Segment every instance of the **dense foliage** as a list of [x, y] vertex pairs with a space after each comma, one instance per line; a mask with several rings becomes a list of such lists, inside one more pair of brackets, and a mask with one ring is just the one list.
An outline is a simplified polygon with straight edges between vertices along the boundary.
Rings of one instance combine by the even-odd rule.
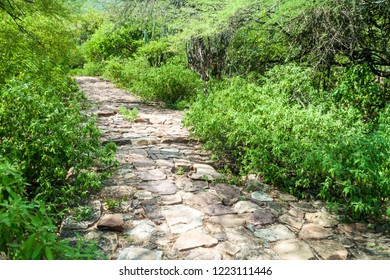
[[[86, 115], [87, 103], [68, 74], [101, 75], [132, 91], [148, 101], [161, 101], [171, 108], [189, 108], [184, 122], [196, 136], [238, 175], [259, 174], [263, 180], [302, 198], [321, 198], [350, 220], [386, 219], [390, 212], [390, 113], [389, 109], [390, 43], [390, 0], [348, 0], [265, 0], [259, 1], [225, 0], [221, 1], [201, 0], [112, 0], [98, 5], [96, 1], [0, 0], [0, 172], [0, 251], [14, 259], [97, 258], [92, 252], [78, 249], [95, 249], [90, 243], [74, 249], [56, 236], [57, 225], [65, 212], [99, 186], [114, 163], [115, 146], [100, 147], [98, 130], [91, 116]], [[127, 112], [132, 117], [138, 112]]]
[[58, 231], [58, 224], [72, 206], [78, 204], [90, 193], [99, 188], [103, 179], [109, 175], [109, 167], [115, 165], [114, 157], [115, 147], [111, 145], [101, 146], [99, 139], [99, 131], [91, 116], [86, 115], [87, 101], [72, 79], [68, 77], [69, 69], [75, 58], [79, 57], [76, 43], [78, 39], [73, 32], [76, 20], [76, 1], [54, 1], [45, 0], [25, 1], [0, 1], [0, 41], [2, 48], [0, 56], [0, 236], [0, 253], [11, 259], [81, 259], [98, 257], [98, 252], [93, 244], [81, 243], [71, 247], [65, 240], [59, 240]]

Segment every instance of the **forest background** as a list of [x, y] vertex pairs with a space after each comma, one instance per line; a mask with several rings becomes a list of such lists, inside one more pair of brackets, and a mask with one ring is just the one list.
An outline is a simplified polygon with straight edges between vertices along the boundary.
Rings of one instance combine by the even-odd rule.
[[92, 116], [87, 113], [88, 103], [71, 77], [75, 75], [92, 75], [106, 78], [146, 100], [162, 102], [169, 108], [185, 110], [184, 124], [190, 127], [193, 136], [201, 140], [224, 172], [237, 177], [256, 173], [264, 181], [301, 198], [325, 199], [329, 208], [351, 221], [387, 223], [390, 215], [390, 110], [389, 106], [390, 48], [390, 0], [219, 0], [115, 0], [107, 1], [57, 0], [0, 0], [0, 251], [9, 259], [79, 259], [92, 258], [95, 245], [81, 242], [70, 246], [56, 235], [59, 222], [71, 211], [77, 211], [79, 216], [88, 215], [88, 209], [73, 206], [101, 187], [101, 183], [115, 167], [115, 145], [102, 146], [99, 141], [99, 131]]

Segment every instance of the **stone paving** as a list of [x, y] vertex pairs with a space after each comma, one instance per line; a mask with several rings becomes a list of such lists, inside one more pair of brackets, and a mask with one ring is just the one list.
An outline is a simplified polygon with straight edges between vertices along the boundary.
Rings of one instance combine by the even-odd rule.
[[[188, 130], [181, 125], [182, 112], [165, 109], [157, 103], [144, 103], [127, 92], [116, 88], [108, 82], [94, 77], [77, 77], [76, 81], [93, 103], [92, 112], [97, 115], [103, 143], [114, 142], [118, 147], [117, 158], [119, 166], [112, 178], [106, 181], [102, 190], [91, 198], [88, 204], [94, 212], [87, 220], [77, 221], [71, 216], [63, 221], [60, 232], [63, 238], [75, 239], [75, 232], [90, 240], [95, 240], [108, 259], [135, 260], [263, 260], [294, 259], [301, 260], [324, 259], [390, 259], [390, 246], [388, 233], [376, 232], [363, 223], [343, 224], [338, 217], [327, 212], [322, 201], [299, 201], [294, 197], [263, 183], [254, 176], [247, 176], [242, 186], [228, 185], [222, 174], [215, 169], [208, 153], [202, 150], [200, 144], [190, 138]], [[129, 109], [137, 107], [139, 111], [137, 118], [132, 121], [126, 120], [119, 110], [121, 105]]]

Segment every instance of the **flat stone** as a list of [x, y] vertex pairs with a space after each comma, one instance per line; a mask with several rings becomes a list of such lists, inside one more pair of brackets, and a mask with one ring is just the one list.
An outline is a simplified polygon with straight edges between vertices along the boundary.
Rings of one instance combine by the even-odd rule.
[[317, 224], [311, 223], [309, 224], [304, 224], [302, 228], [299, 233], [299, 238], [303, 240], [316, 239], [324, 239], [329, 237], [333, 234], [331, 229], [323, 227], [323, 226]]
[[305, 219], [310, 223], [315, 223], [327, 228], [334, 228], [338, 224], [337, 220], [334, 219], [333, 216], [327, 213], [319, 212], [315, 212], [317, 213], [308, 213], [305, 215]]
[[191, 249], [199, 247], [210, 247], [214, 246], [218, 244], [218, 240], [202, 233], [200, 230], [195, 229], [181, 234], [173, 246], [173, 249], [176, 249], [180, 251]]
[[173, 205], [182, 203], [182, 198], [179, 194], [176, 194], [172, 195], [162, 196], [160, 197], [162, 205]]
[[224, 227], [228, 228], [241, 226], [245, 225], [246, 222], [246, 218], [241, 216], [235, 215], [224, 215], [220, 216], [214, 216], [210, 217], [209, 222], [216, 224], [219, 224]]
[[193, 250], [192, 250], [190, 254], [185, 257], [185, 260], [222, 260], [222, 255], [216, 249], [197, 248]]
[[256, 226], [259, 225], [263, 226], [271, 224], [275, 222], [275, 218], [271, 211], [266, 209], [258, 209], [260, 210], [256, 210], [252, 213], [248, 222]]
[[304, 223], [304, 222], [303, 218], [293, 216], [287, 213], [279, 217], [279, 221], [285, 224], [298, 230], [300, 230], [302, 227]]
[[152, 193], [156, 193], [160, 195], [168, 195], [175, 194], [176, 192], [176, 187], [172, 181], [170, 180], [165, 180], [161, 181], [150, 181], [141, 183], [137, 188], [141, 189], [152, 192]]
[[308, 202], [304, 201], [300, 201], [296, 202], [290, 203], [292, 204], [290, 205], [296, 209], [306, 212], [310, 213], [314, 213], [318, 211], [317, 210], [313, 205]]
[[260, 230], [254, 232], [254, 235], [259, 238], [263, 239], [267, 241], [274, 241], [288, 239], [292, 239], [296, 237], [294, 233], [290, 231], [287, 227], [283, 225], [277, 224], [264, 229], [260, 229]]
[[194, 164], [193, 167], [195, 171], [195, 173], [191, 174], [191, 179], [196, 180], [203, 180], [210, 181], [216, 179], [221, 179], [223, 176], [215, 170], [212, 166], [204, 164]]
[[163, 252], [161, 251], [145, 249], [146, 248], [130, 247], [124, 249], [120, 251], [118, 256], [118, 260], [161, 260], [162, 258]]
[[157, 199], [152, 199], [150, 200], [145, 200], [140, 203], [146, 214], [148, 218], [154, 222], [156, 224], [160, 224], [164, 222], [165, 221], [165, 217], [162, 213], [159, 205], [158, 204]]
[[255, 211], [260, 209], [261, 208], [257, 205], [249, 201], [240, 201], [236, 203], [233, 208], [235, 212], [236, 212], [239, 214], [246, 213], [250, 213], [255, 212]]
[[135, 221], [133, 222], [134, 228], [124, 233], [129, 236], [136, 241], [143, 241], [149, 239], [155, 230], [156, 228], [155, 224], [151, 221], [148, 220], [144, 221]]
[[158, 169], [151, 169], [149, 170], [145, 170], [139, 171], [137, 172], [139, 177], [144, 181], [158, 181], [165, 180], [167, 177], [165, 173]]
[[257, 192], [252, 192], [251, 195], [252, 198], [258, 201], [263, 202], [273, 201], [273, 198], [269, 196], [269, 195], [265, 193], [260, 191], [255, 191]]
[[121, 214], [105, 214], [98, 223], [97, 226], [98, 229], [105, 230], [119, 231], [120, 232], [124, 230], [124, 225], [125, 223]]
[[231, 206], [238, 201], [240, 196], [241, 196], [241, 191], [238, 187], [221, 183], [217, 183], [214, 187], [217, 193], [222, 199], [223, 204], [229, 206]]
[[99, 200], [95, 200], [95, 201], [90, 202], [87, 207], [88, 207], [92, 210], [92, 214], [86, 218], [80, 218], [72, 216], [69, 216], [63, 220], [61, 227], [61, 231], [66, 230], [81, 230], [89, 228], [91, 226], [99, 220], [101, 216], [102, 212], [102, 205], [100, 201]]
[[219, 204], [213, 204], [211, 205], [207, 205], [203, 210], [203, 212], [211, 216], [216, 216], [232, 214], [236, 214], [236, 212], [229, 207]]
[[200, 192], [195, 194], [191, 193], [183, 193], [182, 197], [185, 203], [198, 209], [204, 209], [204, 207], [215, 204], [219, 204], [220, 202], [220, 198], [215, 194], [210, 191], [211, 192], [208, 191], [204, 192]]
[[337, 241], [333, 240], [319, 240], [317, 241], [313, 241], [310, 243], [312, 247], [320, 257], [321, 259], [328, 260], [346, 260], [348, 256], [348, 252], [342, 244]]
[[197, 190], [195, 186], [193, 184], [192, 180], [188, 178], [177, 178], [175, 182], [176, 185], [178, 189], [188, 192], [193, 192]]
[[143, 190], [141, 190], [137, 191], [134, 195], [134, 197], [140, 200], [154, 199], [153, 198], [153, 196], [152, 192]]
[[108, 139], [103, 141], [102, 144], [104, 145], [110, 142], [112, 142], [118, 146], [127, 145], [133, 144], [132, 143], [132, 138], [122, 137], [120, 138]]
[[284, 240], [277, 242], [275, 246], [274, 245], [272, 249], [279, 255], [281, 259], [286, 260], [308, 260], [315, 259], [315, 257], [309, 245], [303, 241], [295, 239], [291, 239], [289, 240]]
[[183, 205], [174, 205], [172, 206], [162, 206], [162, 212], [166, 219], [172, 233], [174, 234], [179, 233], [183, 233], [195, 228], [201, 226], [204, 218], [204, 214], [197, 210], [187, 206]]
[[171, 169], [174, 167], [174, 163], [172, 161], [168, 160], [161, 159], [157, 159], [155, 162], [157, 166], [158, 167], [162, 168]]
[[219, 243], [216, 248], [221, 252], [225, 253], [231, 256], [233, 256], [237, 254], [240, 250], [241, 249], [237, 246], [228, 241], [220, 243]]
[[173, 143], [188, 143], [189, 141], [189, 137], [187, 136], [166, 136], [161, 139], [161, 143], [164, 143], [168, 144]]
[[157, 137], [151, 136], [147, 136], [149, 137], [132, 138], [129, 140], [131, 140], [131, 144], [135, 146], [137, 145], [140, 146], [145, 146], [149, 145], [158, 144], [159, 141]]

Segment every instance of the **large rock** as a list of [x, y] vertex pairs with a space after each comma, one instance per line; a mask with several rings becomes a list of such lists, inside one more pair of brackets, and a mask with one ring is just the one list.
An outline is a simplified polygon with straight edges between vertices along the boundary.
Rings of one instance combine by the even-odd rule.
[[124, 225], [125, 223], [121, 214], [105, 214], [98, 223], [97, 226], [98, 229], [105, 230], [109, 230], [116, 231], [120, 232], [124, 230]]
[[286, 260], [306, 260], [315, 259], [315, 257], [309, 245], [306, 243], [300, 240], [296, 239], [292, 239], [288, 240], [284, 240], [277, 242], [275, 246], [273, 246], [273, 250], [279, 255], [281, 259]]
[[302, 228], [299, 233], [299, 238], [303, 240], [318, 239], [324, 239], [329, 237], [333, 234], [332, 230], [328, 228], [324, 228], [324, 227], [317, 224], [311, 223], [309, 224], [304, 224]]
[[275, 218], [271, 211], [266, 209], [258, 209], [252, 213], [248, 222], [256, 226], [258, 225], [263, 226], [271, 224], [275, 222]]
[[251, 213], [255, 212], [255, 211], [260, 209], [260, 207], [256, 204], [253, 203], [249, 201], [240, 201], [236, 203], [233, 208], [235, 212], [236, 212], [239, 214], [247, 213]]
[[216, 216], [232, 214], [236, 214], [236, 212], [229, 207], [219, 204], [213, 204], [211, 205], [207, 205], [203, 210], [203, 212], [211, 216]]
[[133, 223], [134, 227], [130, 230], [128, 230], [125, 234], [129, 236], [134, 240], [137, 241], [142, 241], [147, 240], [151, 237], [154, 232], [156, 228], [155, 224], [148, 220], [144, 220], [146, 221], [134, 221]]
[[153, 221], [156, 225], [163, 223], [165, 220], [165, 216], [163, 215], [156, 199], [153, 199], [149, 200], [145, 200], [140, 203], [146, 214], [149, 219]]
[[204, 218], [204, 214], [197, 210], [187, 206], [181, 205], [175, 205], [171, 206], [162, 206], [162, 212], [166, 218], [168, 224], [172, 233], [176, 234], [177, 233], [183, 233], [195, 228], [201, 226]]
[[317, 213], [308, 213], [305, 215], [305, 219], [310, 223], [315, 223], [327, 228], [333, 228], [338, 224], [337, 220], [335, 220], [333, 216], [327, 213], [319, 212], [315, 212]]
[[158, 181], [165, 180], [167, 177], [165, 173], [158, 169], [151, 169], [147, 170], [142, 170], [137, 172], [139, 177], [144, 181]]
[[254, 232], [254, 235], [259, 238], [268, 241], [274, 241], [288, 239], [292, 239], [296, 237], [294, 233], [290, 231], [287, 227], [283, 225], [277, 224], [264, 229], [260, 229], [260, 230]]
[[176, 187], [174, 183], [170, 180], [168, 179], [169, 180], [158, 181], [154, 181], [144, 182], [139, 185], [138, 188], [144, 190], [159, 194], [160, 195], [171, 195], [176, 193]]
[[197, 248], [193, 250], [192, 250], [190, 254], [185, 257], [185, 260], [222, 260], [222, 256], [219, 251], [215, 249], [203, 248]]
[[202, 233], [200, 230], [195, 229], [184, 233], [180, 235], [173, 246], [173, 249], [176, 249], [180, 251], [191, 249], [199, 247], [210, 247], [214, 246], [218, 244], [218, 240]]
[[348, 256], [348, 252], [344, 247], [342, 244], [337, 241], [333, 240], [316, 240], [318, 241], [313, 241], [310, 243], [313, 249], [314, 249], [321, 259], [328, 260], [346, 260]]
[[241, 191], [238, 187], [221, 183], [217, 183], [214, 187], [217, 193], [222, 199], [223, 204], [228, 205], [226, 206], [231, 206], [238, 201], [241, 195]]
[[204, 180], [211, 181], [217, 179], [221, 179], [222, 177], [222, 175], [215, 170], [212, 166], [204, 164], [194, 164], [193, 166], [194, 172], [191, 176], [191, 179], [196, 180]]

